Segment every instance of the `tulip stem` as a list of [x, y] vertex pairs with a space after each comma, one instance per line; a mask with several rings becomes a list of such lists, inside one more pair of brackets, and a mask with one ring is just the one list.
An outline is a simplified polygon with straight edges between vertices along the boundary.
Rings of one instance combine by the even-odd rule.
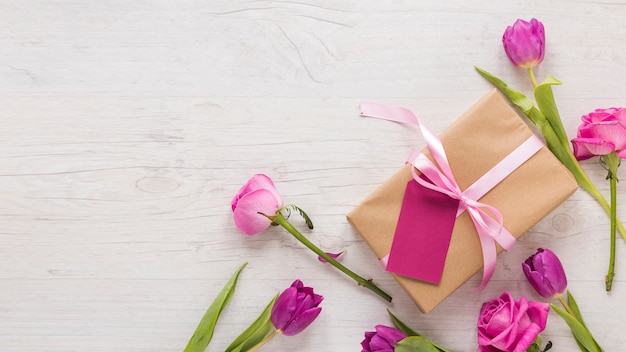
[[264, 338], [264, 339], [254, 346], [246, 351], [247, 352], [252, 352], [256, 351], [278, 334], [281, 331], [277, 329], [276, 329], [273, 331]]
[[294, 227], [286, 219], [279, 211], [275, 216], [269, 217], [273, 222], [282, 226], [283, 227], [298, 240], [329, 263], [356, 281], [359, 285], [367, 288], [371, 290], [387, 301], [392, 302], [392, 297], [374, 284], [371, 280], [367, 280], [353, 272], [338, 262], [312, 243]]
[[533, 88], [537, 88], [538, 85], [532, 67], [530, 67], [527, 69], [530, 79], [530, 80], [533, 86]]
[[569, 305], [565, 300], [561, 294], [557, 294], [555, 295], [565, 310], [574, 317], [576, 317], [576, 316]]

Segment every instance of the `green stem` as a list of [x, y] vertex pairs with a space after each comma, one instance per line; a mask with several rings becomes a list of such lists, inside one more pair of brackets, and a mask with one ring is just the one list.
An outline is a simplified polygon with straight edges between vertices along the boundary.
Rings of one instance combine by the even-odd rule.
[[533, 71], [532, 67], [529, 67], [527, 70], [532, 84], [533, 86], [533, 88], [537, 88], [538, 85]]
[[277, 329], [273, 331], [268, 335], [261, 341], [257, 344], [248, 350], [246, 351], [248, 352], [252, 352], [256, 351], [278, 334], [281, 331]]
[[[577, 161], [570, 148], [559, 148], [560, 152], [555, 149], [559, 146], [552, 145], [550, 148], [557, 157], [573, 174], [578, 184], [598, 202], [609, 216], [612, 216], [612, 207], [589, 178], [578, 161]], [[615, 216], [615, 220], [612, 220], [623, 239], [626, 240], [626, 229], [621, 222]], [[617, 167], [615, 167], [615, 176], [616, 174]]]
[[565, 300], [561, 294], [556, 294], [555, 296], [559, 301], [565, 310], [574, 317], [576, 317], [576, 315], [573, 311], [569, 305]]
[[353, 272], [332, 258], [311, 242], [287, 221], [287, 220], [280, 212], [270, 218], [273, 222], [282, 226], [283, 227], [298, 240], [329, 263], [356, 281], [359, 285], [367, 288], [371, 290], [387, 301], [392, 302], [392, 297], [388, 294], [379, 288], [370, 280], [365, 279]]
[[610, 257], [608, 273], [607, 273], [605, 281], [606, 281], [606, 290], [607, 292], [611, 291], [613, 279], [615, 275], [614, 268], [615, 268], [616, 234], [616, 187], [617, 181], [616, 177], [611, 176], [610, 179], [611, 205], [611, 211], [610, 218], [611, 216], [610, 243]]
[[608, 169], [608, 178], [610, 182], [610, 200], [611, 204], [610, 211], [610, 218], [611, 222], [610, 229], [610, 258], [608, 272], [605, 279], [606, 289], [607, 293], [611, 291], [613, 279], [615, 275], [614, 268], [615, 268], [616, 234], [617, 217], [616, 212], [617, 203], [616, 199], [617, 177], [617, 171], [620, 161], [619, 157], [614, 152], [603, 157], [604, 162]]

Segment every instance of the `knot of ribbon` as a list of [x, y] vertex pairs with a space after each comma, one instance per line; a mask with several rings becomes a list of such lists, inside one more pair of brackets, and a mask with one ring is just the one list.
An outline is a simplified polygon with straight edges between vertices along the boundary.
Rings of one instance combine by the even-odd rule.
[[[462, 191], [455, 179], [442, 144], [440, 140], [422, 124], [417, 122], [425, 139], [428, 148], [437, 166], [422, 153], [411, 162], [414, 167], [411, 171], [416, 182], [424, 187], [443, 194], [460, 201], [457, 216], [467, 211], [477, 231], [482, 249], [484, 266], [482, 281], [478, 289], [482, 289], [488, 283], [495, 270], [497, 254], [495, 246], [496, 241], [505, 251], [511, 249], [515, 243], [515, 237], [508, 232], [503, 226], [503, 219], [501, 213], [494, 207], [472, 198], [471, 189], [467, 192]], [[415, 170], [420, 171], [429, 181], [419, 176]]]
[[[504, 227], [502, 214], [494, 207], [478, 201], [483, 196], [518, 167], [531, 157], [545, 145], [534, 134], [471, 185], [464, 190], [460, 188], [455, 179], [442, 143], [439, 138], [423, 125], [411, 111], [405, 108], [367, 102], [360, 103], [361, 115], [416, 125], [419, 127], [434, 162], [421, 153], [412, 153], [406, 161], [414, 166], [411, 170], [413, 177], [417, 183], [423, 187], [459, 201], [456, 211], [456, 217], [467, 211], [477, 231], [481, 246], [484, 266], [482, 282], [479, 287], [480, 290], [487, 284], [495, 270], [497, 254], [496, 247], [496, 242], [505, 250], [511, 249], [515, 242], [515, 237]], [[390, 254], [380, 260], [386, 267], [390, 262]], [[416, 170], [420, 171], [423, 176], [418, 175]], [[392, 254], [394, 250], [392, 245]]]

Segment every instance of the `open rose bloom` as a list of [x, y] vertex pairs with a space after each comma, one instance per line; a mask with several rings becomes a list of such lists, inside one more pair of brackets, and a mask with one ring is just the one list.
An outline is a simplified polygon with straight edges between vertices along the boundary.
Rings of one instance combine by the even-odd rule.
[[578, 160], [584, 160], [596, 156], [600, 156], [609, 154], [616, 152], [617, 156], [621, 158], [626, 158], [626, 109], [622, 108], [609, 108], [607, 109], [598, 109], [582, 117], [582, 124], [579, 126], [577, 138], [572, 139], [574, 154]]
[[519, 301], [515, 301], [509, 292], [505, 292], [501, 296], [483, 304], [478, 321], [478, 343], [480, 352], [495, 352], [499, 351], [512, 352], [523, 352], [527, 350], [541, 331], [545, 330], [549, 311], [549, 304], [540, 302], [529, 302], [523, 296]]

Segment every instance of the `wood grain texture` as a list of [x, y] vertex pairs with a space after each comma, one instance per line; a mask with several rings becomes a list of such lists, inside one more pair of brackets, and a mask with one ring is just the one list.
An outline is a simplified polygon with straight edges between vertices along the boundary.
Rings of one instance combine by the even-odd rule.
[[[546, 26], [548, 42], [546, 59], [536, 72], [540, 78], [550, 73], [566, 83], [554, 90], [568, 134], [574, 137], [580, 116], [595, 108], [625, 105], [626, 52], [624, 48], [626, 5], [623, 1], [406, 1], [390, 3], [373, 1], [70, 1], [0, 0], [0, 257], [0, 351], [181, 351], [214, 296], [242, 262], [248, 261], [235, 296], [220, 321], [210, 351], [220, 351], [259, 314], [270, 298], [298, 277], [326, 297], [320, 319], [298, 337], [278, 337], [265, 348], [272, 351], [357, 351], [364, 332], [377, 324], [391, 324], [384, 309], [391, 308], [404, 322], [455, 351], [475, 351], [476, 320], [481, 304], [505, 291], [539, 300], [523, 277], [519, 264], [539, 246], [554, 249], [565, 264], [571, 288], [593, 333], [607, 351], [623, 350], [621, 326], [626, 309], [625, 242], [618, 241], [617, 275], [612, 294], [605, 294], [603, 281], [608, 259], [608, 218], [590, 197], [581, 190], [533, 228], [512, 251], [500, 256], [494, 279], [483, 292], [474, 291], [481, 278], [477, 275], [430, 314], [421, 314], [345, 220], [345, 215], [396, 170], [412, 148], [424, 146], [416, 128], [357, 117], [357, 103], [365, 99], [406, 106], [414, 110], [438, 133], [491, 88], [471, 67], [486, 68], [527, 93], [530, 88], [524, 73], [511, 67], [501, 49], [500, 34], [517, 18], [538, 17]], [[277, 227], [253, 238], [240, 234], [234, 225], [229, 201], [250, 175], [261, 172], [270, 175], [287, 201], [305, 209], [317, 227], [306, 234], [326, 251], [348, 250], [342, 263], [379, 283], [395, 297], [390, 306], [316, 260], [315, 256]], [[544, 337], [560, 352], [577, 349], [565, 324], [552, 312]], [[583, 165], [600, 189], [608, 195], [605, 172], [594, 160]], [[620, 183], [618, 199], [626, 199], [626, 190]], [[617, 214], [626, 219], [626, 209], [620, 207]]]

